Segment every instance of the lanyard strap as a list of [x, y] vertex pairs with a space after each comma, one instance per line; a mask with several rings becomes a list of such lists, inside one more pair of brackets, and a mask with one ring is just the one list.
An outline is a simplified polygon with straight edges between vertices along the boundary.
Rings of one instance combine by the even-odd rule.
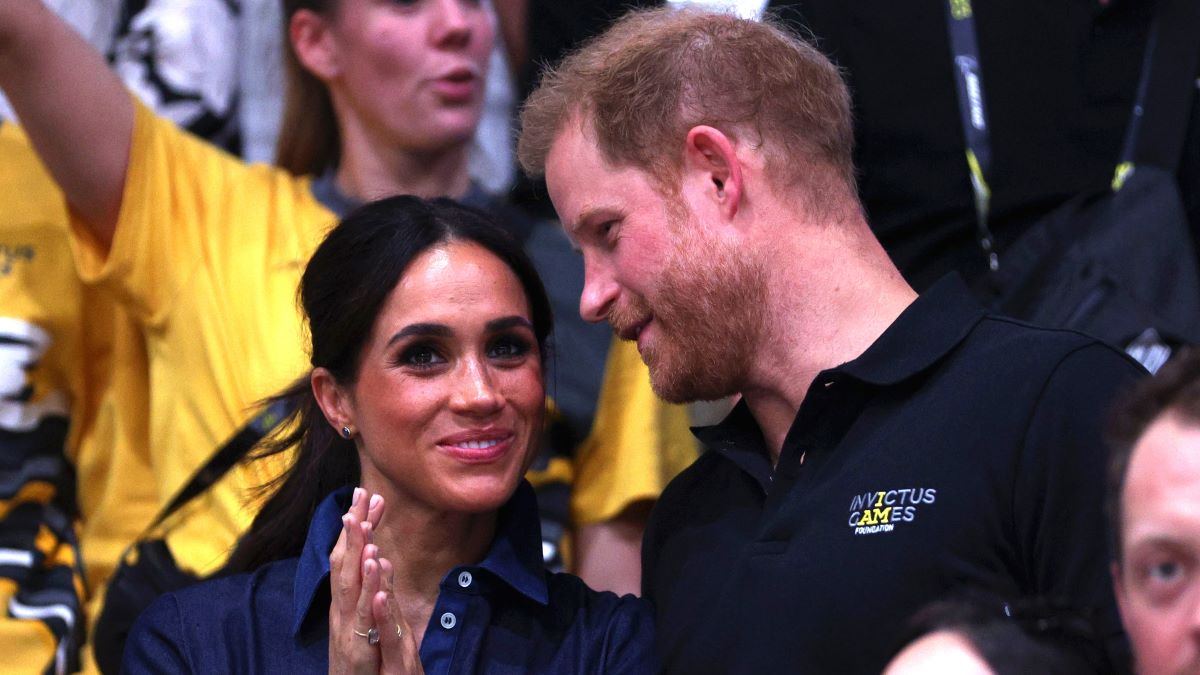
[[991, 194], [987, 180], [991, 167], [991, 151], [987, 112], [982, 85], [982, 73], [973, 10], [970, 0], [947, 0], [947, 26], [953, 58], [955, 82], [961, 121], [967, 148], [966, 155], [974, 195], [978, 227], [977, 239], [988, 260], [989, 269], [994, 273], [1000, 266], [988, 220]]

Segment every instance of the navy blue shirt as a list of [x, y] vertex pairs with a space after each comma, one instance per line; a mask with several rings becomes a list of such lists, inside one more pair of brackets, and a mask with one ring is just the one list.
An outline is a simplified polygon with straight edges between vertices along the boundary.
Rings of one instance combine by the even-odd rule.
[[802, 402], [775, 467], [756, 421], [743, 403], [720, 425], [697, 431], [710, 450], [667, 487], [654, 509], [644, 540], [644, 593], [656, 606], [659, 654], [670, 673], [879, 673], [913, 613], [926, 604], [970, 587], [1011, 601], [1037, 595], [1094, 610], [1115, 657], [1122, 655], [1123, 640], [1109, 576], [1103, 497], [1107, 461], [1101, 435], [1110, 400], [1145, 373], [1129, 357], [1074, 331], [1041, 329], [984, 312], [958, 280], [949, 279], [922, 294], [859, 358], [818, 374]]
[[[525, 481], [500, 512], [495, 539], [485, 559], [476, 565], [463, 565], [447, 572], [420, 648], [421, 661], [427, 675], [454, 673], [653, 673], [657, 668], [652, 656], [653, 632], [650, 611], [642, 599], [591, 590], [576, 577], [548, 572], [543, 568], [536, 498]], [[329, 556], [342, 526], [340, 519], [349, 506], [349, 487], [328, 496], [315, 512], [301, 557], [274, 562], [254, 572], [212, 580], [160, 597], [138, 620], [126, 644], [123, 673], [326, 673], [328, 669]]]

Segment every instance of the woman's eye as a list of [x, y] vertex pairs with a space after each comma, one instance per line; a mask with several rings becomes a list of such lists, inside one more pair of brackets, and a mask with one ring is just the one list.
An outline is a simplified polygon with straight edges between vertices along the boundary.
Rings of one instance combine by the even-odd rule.
[[407, 349], [402, 353], [398, 363], [419, 369], [424, 368], [429, 368], [446, 361], [435, 349], [429, 346], [415, 346]]
[[530, 349], [529, 343], [524, 339], [513, 337], [505, 337], [496, 340], [490, 347], [488, 354], [490, 358], [507, 359], [514, 359], [525, 355]]

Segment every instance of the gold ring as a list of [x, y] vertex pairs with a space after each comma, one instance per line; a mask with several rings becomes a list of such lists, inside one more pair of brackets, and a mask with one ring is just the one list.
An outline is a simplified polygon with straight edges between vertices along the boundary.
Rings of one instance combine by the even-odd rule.
[[378, 644], [380, 640], [379, 631], [375, 628], [371, 628], [364, 632], [360, 631], [357, 629], [352, 629], [355, 635], [366, 638], [369, 645], [373, 646]]
[[396, 634], [397, 638], [402, 638], [403, 634], [401, 626], [398, 623], [396, 626]]

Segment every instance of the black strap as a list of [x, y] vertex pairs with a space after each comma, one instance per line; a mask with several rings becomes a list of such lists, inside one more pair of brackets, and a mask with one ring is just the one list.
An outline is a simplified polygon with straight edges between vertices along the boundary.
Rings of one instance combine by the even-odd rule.
[[188, 502], [206, 490], [219, 480], [290, 413], [291, 404], [284, 400], [275, 400], [240, 429], [197, 471], [160, 512], [153, 522], [138, 539], [142, 539]]
[[1122, 164], [1153, 165], [1175, 172], [1181, 159], [1192, 98], [1195, 94], [1200, 58], [1200, 3], [1195, 0], [1158, 0], [1158, 5], [1147, 41], [1135, 106], [1129, 122], [1121, 159]]
[[[1196, 0], [1159, 0], [1145, 50], [1132, 116], [1126, 130], [1122, 152], [1115, 170], [1113, 189], [1118, 189], [1129, 172], [1138, 164], [1151, 164], [1175, 171], [1180, 161], [1200, 57], [1200, 5]], [[991, 167], [991, 151], [987, 112], [982, 86], [983, 78], [971, 0], [947, 0], [947, 26], [953, 55], [955, 79], [961, 122], [967, 146], [967, 159], [976, 200], [980, 246], [988, 257], [990, 269], [995, 272], [1000, 264], [988, 224], [990, 190], [987, 181]]]
[[972, 6], [970, 0], [947, 0], [947, 26], [953, 58], [956, 90], [960, 111], [960, 119], [967, 147], [966, 154], [975, 201], [978, 229], [976, 238], [988, 259], [990, 271], [998, 270], [999, 258], [994, 249], [994, 239], [988, 223], [991, 195], [987, 180], [991, 170], [991, 151], [987, 112], [984, 96], [982, 71]]

